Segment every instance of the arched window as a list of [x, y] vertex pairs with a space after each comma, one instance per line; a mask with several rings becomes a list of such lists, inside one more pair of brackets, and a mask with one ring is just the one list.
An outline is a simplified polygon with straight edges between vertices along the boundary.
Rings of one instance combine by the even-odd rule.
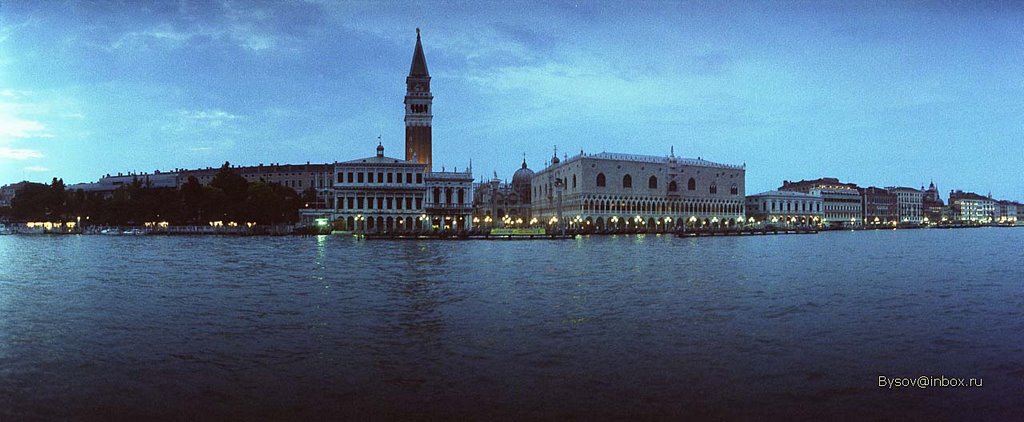
[[730, 189], [730, 194], [735, 195], [739, 194], [738, 193], [738, 188], [736, 184], [732, 184], [731, 188]]
[[696, 190], [696, 183], [694, 178], [690, 178], [688, 181], [687, 189], [690, 191], [692, 191]]
[[572, 188], [575, 189], [576, 189], [577, 185], [576, 175], [574, 174], [572, 177]]
[[716, 194], [717, 192], [717, 187], [714, 183], [710, 186], [709, 191], [709, 193], [712, 194]]
[[623, 176], [622, 183], [622, 187], [625, 188], [631, 188], [632, 186], [632, 182], [631, 177], [628, 173], [627, 175]]
[[605, 187], [606, 185], [606, 179], [604, 174], [603, 173], [599, 173], [596, 179], [596, 183], [597, 187]]
[[675, 181], [671, 181], [669, 184], [668, 189], [669, 192], [676, 192], [677, 190], [677, 185]]
[[658, 185], [658, 182], [656, 177], [652, 175], [649, 179], [649, 188], [652, 189], [657, 189]]
[[449, 204], [452, 203], [452, 189], [448, 187], [445, 191], [445, 203]]

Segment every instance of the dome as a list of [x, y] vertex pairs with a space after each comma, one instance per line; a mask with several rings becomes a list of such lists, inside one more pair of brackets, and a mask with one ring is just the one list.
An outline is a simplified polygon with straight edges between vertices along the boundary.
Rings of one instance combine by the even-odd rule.
[[517, 170], [514, 174], [512, 178], [512, 184], [516, 186], [525, 185], [531, 184], [531, 180], [534, 175], [534, 172], [528, 168], [524, 158], [521, 168]]

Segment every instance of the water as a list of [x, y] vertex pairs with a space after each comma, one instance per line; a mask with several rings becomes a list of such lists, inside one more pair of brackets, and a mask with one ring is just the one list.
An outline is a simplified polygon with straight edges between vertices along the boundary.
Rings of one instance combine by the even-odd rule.
[[[381, 418], [448, 419], [564, 418], [860, 419], [912, 417], [1019, 419], [1024, 413], [1024, 229], [988, 229], [833, 232], [814, 235], [683, 239], [666, 236], [596, 237], [551, 241], [364, 241], [335, 237], [236, 238], [216, 237], [0, 236], [0, 420], [99, 419], [308, 419]], [[880, 389], [878, 376], [915, 378], [920, 375], [983, 378], [983, 388]]]

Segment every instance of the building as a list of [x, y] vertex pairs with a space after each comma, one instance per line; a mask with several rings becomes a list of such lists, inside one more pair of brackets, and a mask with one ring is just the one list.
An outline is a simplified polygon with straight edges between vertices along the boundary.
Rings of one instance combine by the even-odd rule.
[[473, 217], [475, 224], [487, 228], [520, 225], [529, 225], [532, 219], [531, 206], [531, 184], [534, 172], [528, 167], [524, 157], [522, 165], [513, 175], [511, 183], [503, 183], [496, 176], [489, 181], [482, 181], [474, 188]]
[[753, 223], [764, 226], [814, 226], [820, 224], [824, 218], [823, 200], [820, 195], [808, 193], [789, 191], [770, 191], [748, 196], [747, 195], [745, 208], [749, 223], [752, 218]]
[[938, 190], [934, 182], [930, 182], [928, 189], [921, 188], [923, 192], [922, 199], [922, 222], [925, 224], [937, 224], [944, 223], [950, 220], [949, 210], [942, 199]]
[[[291, 188], [300, 193], [307, 189], [312, 188], [318, 192], [330, 187], [334, 164], [274, 164], [266, 165], [262, 164], [252, 166], [230, 166], [231, 170], [250, 182], [263, 181], [267, 183], [274, 183]], [[116, 189], [138, 182], [143, 186], [154, 188], [178, 188], [187, 183], [190, 177], [194, 177], [203, 185], [209, 185], [221, 168], [208, 167], [201, 169], [176, 169], [170, 173], [157, 170], [152, 173], [119, 173], [115, 175], [105, 175], [96, 182], [74, 184], [67, 187], [69, 191], [81, 190], [85, 192], [100, 193], [110, 197]]]
[[922, 223], [923, 217], [923, 198], [924, 194], [923, 189], [921, 190], [908, 187], [888, 187], [887, 190], [896, 195], [897, 199], [898, 218], [899, 224], [910, 225], [918, 225]]
[[32, 182], [23, 181], [21, 182], [11, 184], [0, 187], [0, 208], [12, 207], [14, 198], [16, 197], [19, 191]]
[[895, 227], [899, 221], [899, 209], [898, 196], [888, 190], [876, 187], [860, 188], [859, 190], [862, 201], [862, 221], [865, 226], [888, 226]]
[[824, 212], [823, 224], [835, 227], [852, 227], [861, 225], [863, 220], [862, 201], [857, 185], [850, 183], [842, 183], [836, 178], [821, 178], [813, 180], [802, 180], [798, 182], [784, 181], [782, 186], [777, 190], [817, 194], [822, 196]]
[[[290, 188], [300, 193], [310, 188], [321, 190], [331, 187], [332, 181], [331, 177], [334, 167], [334, 163], [316, 164], [307, 164], [275, 164], [265, 165], [261, 163], [255, 166], [231, 166], [232, 171], [244, 178], [249, 182], [263, 181], [267, 183], [275, 183]], [[208, 185], [221, 169], [209, 167], [204, 169], [188, 170], [179, 170], [177, 181], [179, 187], [187, 182], [190, 177], [195, 177], [202, 185]]]
[[986, 224], [994, 221], [995, 207], [996, 202], [990, 197], [983, 196], [972, 192], [966, 192], [959, 190], [951, 191], [949, 198], [949, 204], [953, 220], [963, 223], [971, 223]]
[[318, 219], [323, 219], [332, 223], [337, 230], [367, 233], [399, 232], [422, 228], [426, 225], [424, 212], [425, 200], [425, 166], [422, 164], [384, 156], [384, 146], [379, 144], [375, 156], [338, 163], [334, 164], [332, 183], [325, 193], [327, 208], [303, 209], [300, 214], [304, 223], [311, 224]]
[[565, 227], [587, 229], [666, 229], [732, 226], [744, 222], [744, 202], [745, 166], [713, 163], [700, 158], [688, 159], [676, 157], [674, 152], [667, 156], [657, 156], [609, 153], [586, 154], [581, 154], [561, 160], [555, 155], [548, 166], [535, 174], [531, 181], [531, 220], [557, 228], [560, 221]]
[[69, 191], [76, 191], [80, 190], [89, 193], [97, 193], [109, 197], [119, 188], [131, 186], [136, 183], [143, 187], [156, 188], [177, 188], [180, 174], [177, 171], [173, 172], [162, 172], [157, 170], [152, 173], [119, 173], [116, 175], [105, 175], [96, 182], [90, 183], [81, 183], [69, 185], [65, 189]]
[[442, 172], [428, 172], [425, 176], [426, 203], [424, 212], [433, 230], [467, 230], [473, 227], [472, 219], [473, 199], [473, 179], [471, 167], [464, 172], [454, 171], [447, 172], [442, 168]]
[[1005, 200], [1001, 200], [996, 203], [994, 210], [994, 217], [996, 222], [1000, 224], [1016, 224], [1018, 213], [1018, 208], [1022, 205], [1016, 202]]
[[430, 87], [430, 79], [420, 37], [420, 29], [416, 28], [417, 38], [409, 74], [406, 80], [407, 90], [405, 98], [405, 124], [406, 128], [405, 151], [405, 160], [424, 164], [428, 172], [432, 170], [432, 102], [433, 98]]

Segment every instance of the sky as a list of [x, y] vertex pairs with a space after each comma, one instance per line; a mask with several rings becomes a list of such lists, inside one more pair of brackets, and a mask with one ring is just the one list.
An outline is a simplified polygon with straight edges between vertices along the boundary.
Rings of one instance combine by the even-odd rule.
[[472, 161], [475, 176], [510, 178], [525, 157], [531, 169], [541, 169], [554, 153], [613, 152], [684, 156], [746, 166], [746, 193], [776, 189], [782, 181], [832, 177], [866, 186], [920, 186], [934, 180], [944, 195], [954, 188], [1005, 198], [1024, 201], [1024, 5], [1015, 2], [715, 1], [384, 2], [276, 1], [61, 1], [0, 0], [0, 184], [60, 177], [67, 183], [94, 181], [108, 173], [214, 167], [226, 161], [241, 165], [343, 161], [374, 155], [379, 136], [389, 156], [403, 158], [405, 83], [419, 26], [432, 82], [434, 168], [463, 169]]

